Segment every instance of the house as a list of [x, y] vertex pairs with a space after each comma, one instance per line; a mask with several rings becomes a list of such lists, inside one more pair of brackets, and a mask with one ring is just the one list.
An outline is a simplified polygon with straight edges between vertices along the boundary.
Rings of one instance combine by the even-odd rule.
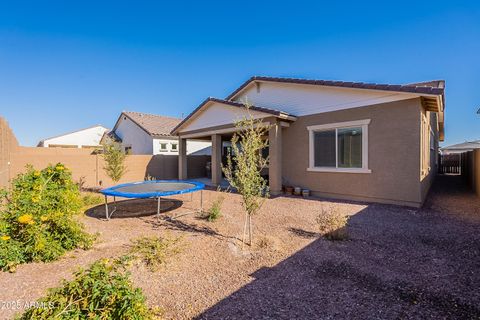
[[104, 133], [110, 130], [101, 125], [96, 125], [90, 127], [78, 130], [60, 135], [44, 139], [40, 141], [37, 145], [38, 147], [73, 148], [97, 148], [100, 146], [100, 142]]
[[[178, 139], [170, 134], [172, 129], [181, 122], [181, 119], [158, 115], [135, 112], [123, 111], [120, 115], [113, 129], [105, 135], [111, 138], [121, 142], [126, 151], [132, 154], [151, 154], [155, 155], [159, 154], [178, 155]], [[192, 141], [188, 144], [187, 154], [198, 155], [209, 155], [211, 142], [198, 140]]]
[[172, 134], [177, 135], [179, 143], [179, 179], [188, 178], [185, 144], [195, 139], [210, 140], [212, 144], [212, 184], [219, 184], [222, 179], [221, 163], [223, 154], [222, 141], [228, 141], [236, 130], [234, 121], [246, 115], [245, 102], [251, 104], [251, 114], [269, 126], [269, 157], [268, 178], [271, 195], [282, 193], [282, 185], [298, 186], [309, 189], [314, 196], [421, 207], [435, 175], [438, 141], [444, 140], [444, 80], [400, 85], [263, 77], [252, 77], [224, 99], [208, 98], [174, 128]]
[[453, 154], [462, 153], [475, 150], [476, 149], [480, 149], [480, 140], [476, 140], [474, 141], [468, 141], [461, 143], [448, 146], [440, 148], [440, 152], [443, 154]]

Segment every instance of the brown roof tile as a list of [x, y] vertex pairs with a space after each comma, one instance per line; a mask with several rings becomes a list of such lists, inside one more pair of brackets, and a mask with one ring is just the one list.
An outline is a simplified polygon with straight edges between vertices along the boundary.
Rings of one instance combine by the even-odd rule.
[[252, 82], [257, 81], [262, 81], [286, 83], [304, 84], [328, 86], [339, 87], [346, 87], [364, 89], [376, 90], [395, 91], [415, 93], [426, 94], [443, 95], [445, 82], [443, 80], [439, 80], [401, 85], [383, 84], [356, 82], [330, 81], [326, 80], [313, 80], [309, 79], [287, 78], [256, 76], [254, 76], [245, 82], [225, 99], [230, 100]]
[[[171, 136], [170, 132], [181, 122], [181, 119], [177, 118], [151, 114], [136, 112], [127, 111], [123, 111], [121, 116], [123, 115], [129, 118], [140, 127], [145, 131], [152, 136]], [[114, 130], [116, 129], [118, 122], [117, 120]]]

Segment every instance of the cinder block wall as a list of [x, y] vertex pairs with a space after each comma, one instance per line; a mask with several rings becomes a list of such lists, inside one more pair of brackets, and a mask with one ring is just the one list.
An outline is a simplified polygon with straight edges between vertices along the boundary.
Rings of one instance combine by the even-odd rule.
[[18, 147], [18, 143], [16, 138], [12, 131], [7, 122], [4, 118], [0, 117], [0, 187], [6, 185], [10, 179], [9, 174], [9, 170], [10, 156], [13, 151]]
[[[60, 162], [66, 165], [72, 171], [73, 177], [76, 181], [83, 180], [85, 187], [107, 187], [114, 184], [104, 171], [105, 164], [102, 155], [93, 154], [91, 150], [85, 149], [49, 148], [19, 147], [10, 155], [10, 177], [12, 178], [18, 174], [25, 171], [26, 165], [32, 165], [35, 169], [40, 169], [52, 164]], [[127, 170], [119, 183], [138, 181], [143, 181], [148, 175], [157, 179], [178, 179], [178, 156], [174, 155], [128, 155], [125, 162]], [[189, 178], [205, 177], [205, 166], [210, 157], [208, 156], [188, 156]]]
[[[85, 187], [107, 187], [113, 185], [112, 180], [106, 176], [104, 169], [105, 164], [102, 156], [93, 153], [91, 149], [61, 148], [20, 147], [6, 120], [0, 117], [0, 187], [9, 187], [9, 181], [20, 173], [24, 172], [27, 165], [31, 165], [37, 169], [41, 169], [51, 164], [62, 163], [72, 170], [74, 180], [78, 181], [82, 178]], [[178, 156], [174, 155], [129, 155], [126, 159], [127, 171], [119, 183], [138, 181], [143, 181], [147, 175], [159, 179], [178, 179]], [[188, 156], [188, 178], [197, 178], [206, 176], [206, 163], [210, 160], [210, 156]]]

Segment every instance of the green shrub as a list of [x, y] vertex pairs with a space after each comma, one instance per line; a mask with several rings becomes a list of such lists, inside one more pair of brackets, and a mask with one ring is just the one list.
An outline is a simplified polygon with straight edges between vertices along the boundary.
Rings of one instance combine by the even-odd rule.
[[174, 238], [152, 237], [143, 237], [133, 241], [133, 244], [130, 250], [131, 256], [141, 261], [152, 271], [156, 271], [167, 263], [168, 259], [182, 251], [182, 247], [181, 243], [182, 239], [181, 237]]
[[329, 212], [322, 207], [322, 212], [317, 216], [316, 220], [320, 232], [326, 239], [334, 241], [338, 240], [340, 241], [348, 239], [347, 225], [348, 221], [348, 217], [340, 214], [337, 209], [333, 209]]
[[73, 182], [70, 171], [61, 163], [38, 171], [27, 165], [27, 171], [13, 179], [11, 189], [4, 196], [5, 201], [0, 213], [0, 269], [4, 271], [14, 271], [17, 264], [35, 261], [52, 261], [63, 255], [66, 251], [78, 248], [88, 249], [92, 245], [93, 237], [87, 234], [80, 223], [75, 220], [74, 216], [80, 212], [82, 204], [78, 186]]
[[84, 207], [88, 207], [98, 205], [103, 203], [104, 199], [103, 197], [95, 193], [85, 192], [86, 193], [82, 193], [82, 203]]
[[221, 209], [223, 202], [225, 198], [223, 195], [220, 195], [217, 199], [213, 201], [212, 205], [210, 208], [208, 212], [207, 219], [210, 222], [216, 221], [221, 215]]
[[46, 297], [39, 299], [34, 307], [27, 309], [18, 319], [103, 319], [155, 319], [154, 313], [145, 305], [145, 298], [140, 288], [134, 288], [130, 280], [130, 275], [126, 268], [128, 259], [122, 258], [110, 262], [107, 258], [94, 263], [86, 270], [79, 270], [72, 281], [63, 281], [61, 287], [50, 289]]

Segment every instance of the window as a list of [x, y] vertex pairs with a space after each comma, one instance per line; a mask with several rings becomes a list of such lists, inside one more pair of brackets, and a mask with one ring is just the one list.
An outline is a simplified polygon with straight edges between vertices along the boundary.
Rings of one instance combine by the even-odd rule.
[[368, 173], [372, 172], [368, 168], [368, 126], [370, 120], [364, 120], [314, 126], [307, 127], [310, 141], [309, 146], [309, 166], [308, 171], [332, 172], [343, 172]]
[[176, 143], [172, 143], [171, 146], [171, 151], [177, 151], [177, 148], [178, 144]]
[[167, 143], [160, 143], [160, 151], [166, 151], [167, 149]]

